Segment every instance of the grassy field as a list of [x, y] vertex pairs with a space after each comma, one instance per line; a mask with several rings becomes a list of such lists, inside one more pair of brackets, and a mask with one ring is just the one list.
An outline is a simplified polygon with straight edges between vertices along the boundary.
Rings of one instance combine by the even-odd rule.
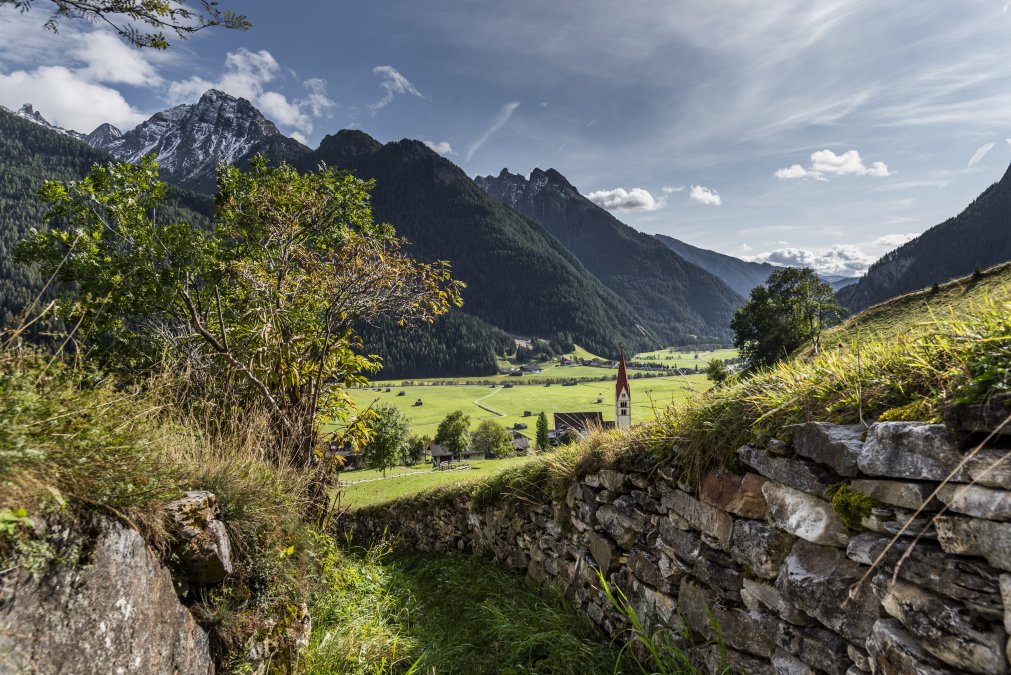
[[693, 368], [698, 365], [700, 371], [704, 369], [710, 360], [715, 359], [727, 360], [737, 358], [738, 354], [736, 349], [726, 349], [696, 352], [689, 350], [683, 350], [675, 349], [664, 349], [636, 354], [631, 360], [655, 363], [668, 368]]
[[436, 487], [472, 483], [495, 474], [505, 469], [530, 461], [533, 458], [520, 457], [507, 459], [485, 460], [477, 460], [467, 463], [473, 468], [465, 470], [433, 471], [430, 464], [419, 464], [412, 467], [399, 467], [387, 472], [387, 479], [381, 479], [381, 472], [362, 470], [343, 473], [341, 477], [343, 488], [341, 499], [342, 504], [357, 508], [385, 502], [401, 497]]
[[[412, 433], [434, 435], [439, 422], [450, 412], [460, 410], [470, 416], [473, 429], [485, 419], [495, 419], [510, 427], [517, 422], [528, 423], [527, 435], [532, 437], [536, 416], [542, 411], [550, 415], [559, 411], [601, 411], [605, 420], [614, 420], [613, 382], [591, 382], [567, 386], [556, 384], [548, 386], [527, 385], [510, 387], [481, 385], [422, 385], [382, 388], [379, 392], [374, 389], [353, 390], [351, 394], [358, 406], [364, 408], [376, 402], [388, 402], [400, 408], [412, 420]], [[662, 408], [672, 402], [708, 388], [709, 384], [704, 375], [631, 379], [633, 422], [654, 417], [654, 406]], [[531, 412], [532, 416], [524, 417], [525, 410]], [[421, 406], [414, 405], [417, 400], [423, 401]]]

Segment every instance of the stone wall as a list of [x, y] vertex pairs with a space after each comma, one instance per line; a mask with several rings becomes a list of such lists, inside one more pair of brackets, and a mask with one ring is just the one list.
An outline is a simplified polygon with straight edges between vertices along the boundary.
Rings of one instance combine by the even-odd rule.
[[[670, 473], [604, 470], [574, 480], [563, 500], [545, 504], [512, 499], [480, 511], [463, 495], [419, 508], [416, 501], [347, 513], [341, 524], [363, 543], [390, 534], [408, 549], [439, 552], [457, 551], [490, 554], [499, 564], [563, 589], [595, 623], [614, 635], [623, 626], [600, 589], [598, 570], [625, 592], [641, 617], [676, 627], [681, 620], [698, 640], [692, 656], [715, 671], [719, 666], [707, 606], [717, 620], [733, 666], [755, 673], [874, 673], [1008, 672], [1008, 632], [1011, 628], [1011, 462], [999, 463], [1005, 451], [989, 447], [959, 468], [981, 429], [905, 422], [883, 422], [869, 428], [811, 423], [796, 430], [792, 446], [775, 440], [766, 448], [741, 447], [737, 452], [745, 473], [710, 472], [697, 490]], [[874, 499], [874, 508], [856, 523], [851, 510], [843, 525], [844, 499], [831, 500], [840, 484]], [[953, 472], [954, 482], [939, 493], [886, 554], [886, 545], [945, 477]]]

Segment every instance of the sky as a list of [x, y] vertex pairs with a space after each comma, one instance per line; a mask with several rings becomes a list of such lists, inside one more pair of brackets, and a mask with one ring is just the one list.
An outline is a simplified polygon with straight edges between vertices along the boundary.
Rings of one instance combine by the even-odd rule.
[[133, 49], [96, 23], [62, 23], [58, 35], [41, 29], [48, 16], [45, 0], [36, 0], [28, 14], [0, 6], [0, 103], [13, 110], [30, 101], [51, 123], [85, 132], [106, 121], [126, 130], [171, 105], [195, 102], [211, 86], [249, 99], [284, 131], [314, 148], [326, 134], [357, 127], [384, 142], [408, 138], [423, 140], [472, 176], [555, 168], [587, 196], [635, 228], [748, 259], [809, 265], [827, 274], [856, 275], [887, 251], [960, 211], [1007, 170], [1011, 154], [1011, 0], [778, 0], [769, 3], [750, 0], [571, 0], [549, 3], [538, 0], [393, 0], [367, 3], [222, 1], [220, 6], [247, 14], [253, 28], [245, 32], [208, 29], [161, 52]]

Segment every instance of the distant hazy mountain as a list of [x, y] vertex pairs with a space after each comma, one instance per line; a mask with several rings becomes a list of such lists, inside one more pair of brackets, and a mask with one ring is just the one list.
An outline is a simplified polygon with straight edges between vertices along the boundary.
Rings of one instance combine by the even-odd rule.
[[499, 176], [476, 177], [475, 182], [497, 200], [537, 222], [555, 237], [585, 265], [587, 269], [624, 300], [642, 326], [661, 344], [687, 343], [699, 338], [707, 341], [720, 341], [730, 338], [729, 323], [743, 298], [714, 275], [686, 260], [657, 240], [622, 223], [609, 212], [587, 199], [557, 171], [535, 169], [528, 179], [503, 169]]
[[694, 246], [666, 235], [658, 234], [654, 236], [673, 251], [690, 262], [703, 268], [721, 279], [741, 296], [748, 297], [753, 288], [765, 283], [771, 273], [782, 268], [768, 263], [748, 262], [735, 257]]
[[248, 101], [216, 90], [209, 90], [194, 104], [181, 105], [156, 114], [132, 130], [123, 132], [109, 124], [104, 124], [84, 138], [89, 144], [112, 155], [121, 161], [136, 162], [146, 154], [157, 152], [161, 176], [179, 185], [205, 191], [213, 190], [215, 183], [215, 169], [219, 162], [236, 163], [253, 154], [263, 153], [275, 161], [293, 161], [310, 151], [300, 143], [285, 136]]
[[840, 302], [854, 312], [893, 297], [972, 273], [977, 268], [984, 268], [1011, 260], [1011, 166], [1001, 179], [988, 188], [958, 215], [936, 226], [879, 259], [857, 283], [841, 290], [838, 294]]

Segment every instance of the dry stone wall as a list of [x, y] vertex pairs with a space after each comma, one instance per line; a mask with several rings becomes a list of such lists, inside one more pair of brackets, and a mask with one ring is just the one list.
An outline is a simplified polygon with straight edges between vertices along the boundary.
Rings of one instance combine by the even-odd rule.
[[[594, 622], [613, 635], [624, 627], [599, 587], [598, 570], [628, 596], [633, 607], [653, 625], [684, 626], [695, 636], [694, 659], [715, 671], [721, 667], [707, 610], [717, 619], [731, 665], [755, 673], [1008, 673], [1011, 620], [1011, 468], [1001, 460], [1009, 450], [991, 446], [967, 460], [983, 426], [882, 422], [869, 427], [810, 423], [797, 430], [791, 446], [775, 440], [767, 448], [742, 447], [737, 451], [744, 473], [710, 472], [696, 490], [667, 471], [603, 470], [573, 481], [564, 498], [545, 504], [511, 499], [479, 511], [465, 494], [419, 509], [417, 502], [387, 505], [348, 513], [341, 524], [361, 542], [393, 535], [402, 547], [419, 551], [482, 553], [536, 580], [561, 587]], [[872, 509], [847, 529], [830, 499], [841, 484], [874, 500]], [[916, 519], [911, 517], [950, 473], [954, 478]], [[887, 548], [892, 536], [901, 532], [897, 545]]]

